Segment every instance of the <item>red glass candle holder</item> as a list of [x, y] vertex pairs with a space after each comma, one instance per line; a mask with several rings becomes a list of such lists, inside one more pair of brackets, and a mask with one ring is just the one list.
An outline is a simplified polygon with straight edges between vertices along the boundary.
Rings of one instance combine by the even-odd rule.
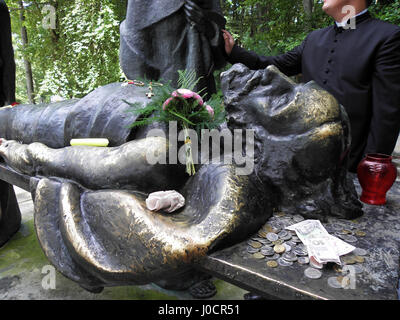
[[358, 179], [362, 188], [362, 193], [360, 200], [365, 203], [375, 205], [382, 205], [386, 203], [386, 194], [395, 182], [397, 175], [397, 171], [395, 166], [392, 162], [392, 157], [384, 154], [367, 154], [365, 158], [359, 163], [357, 170]]

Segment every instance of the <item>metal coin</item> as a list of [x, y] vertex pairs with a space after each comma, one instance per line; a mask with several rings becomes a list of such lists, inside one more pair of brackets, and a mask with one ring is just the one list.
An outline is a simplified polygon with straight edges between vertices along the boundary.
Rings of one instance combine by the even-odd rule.
[[262, 247], [262, 244], [261, 243], [256, 241], [251, 241], [253, 242], [249, 243], [250, 246], [254, 248], [258, 249]]
[[322, 272], [314, 268], [308, 267], [310, 268], [305, 269], [304, 274], [307, 278], [314, 279], [318, 279], [322, 276]]
[[266, 263], [268, 267], [273, 268], [274, 268], [278, 267], [278, 263], [276, 261], [272, 260], [273, 261], [269, 261]]
[[298, 222], [304, 221], [304, 217], [298, 214], [297, 214], [293, 216], [293, 219], [295, 223], [300, 223]]
[[318, 269], [322, 269], [323, 268], [323, 264], [320, 263], [316, 261], [314, 257], [310, 257], [310, 262], [309, 262], [311, 267]]
[[365, 258], [361, 256], [355, 256], [354, 259], [357, 263], [364, 263], [365, 262]]
[[293, 262], [297, 261], [297, 256], [293, 253], [289, 252], [285, 252], [282, 256], [283, 259], [290, 262]]
[[264, 255], [259, 252], [253, 254], [253, 258], [258, 259], [264, 259]]
[[281, 245], [285, 242], [281, 239], [280, 239], [276, 241], [273, 241], [272, 244], [274, 245]]
[[298, 248], [306, 252], [308, 252], [307, 248], [304, 244], [300, 243], [302, 244], [297, 244], [297, 248]]
[[356, 248], [352, 253], [357, 256], [365, 256], [369, 253], [364, 249], [360, 248]]
[[339, 283], [341, 283], [342, 288], [347, 288], [350, 284], [350, 278], [346, 276], [342, 277], [344, 276], [338, 276], [337, 279]]
[[296, 256], [303, 257], [309, 256], [307, 255], [309, 254], [305, 251], [301, 249], [295, 248], [294, 247], [293, 252]]
[[275, 253], [273, 249], [274, 248], [268, 247], [264, 248], [263, 247], [260, 251], [260, 253], [266, 256], [273, 256]]
[[268, 246], [272, 245], [272, 241], [271, 243], [268, 239], [261, 239], [263, 240], [259, 240], [259, 242], [266, 246]]
[[275, 245], [274, 250], [275, 252], [280, 254], [281, 253], [285, 252], [285, 247], [282, 245]]
[[266, 238], [267, 234], [267, 233], [262, 230], [261, 229], [258, 233], [258, 237], [259, 236], [263, 238]]
[[247, 249], [247, 252], [251, 254], [255, 253], [259, 251], [259, 249], [255, 249], [255, 248], [249, 246]]
[[343, 229], [341, 232], [343, 233], [341, 234], [346, 234], [350, 235], [354, 233], [352, 231], [347, 229]]
[[275, 253], [274, 255], [269, 257], [267, 256], [265, 259], [269, 261], [276, 260], [280, 258], [280, 255]]
[[283, 267], [292, 266], [293, 264], [293, 262], [286, 261], [285, 259], [281, 258], [280, 257], [277, 261], [280, 266], [285, 266]]
[[282, 230], [282, 231], [278, 233], [279, 238], [281, 238], [282, 240], [282, 238], [287, 236], [289, 233], [288, 231], [284, 230]]
[[343, 226], [340, 224], [334, 223], [330, 225], [334, 230], [339, 231], [343, 229]]
[[257, 237], [253, 237], [252, 236], [251, 241], [257, 241], [263, 243], [261, 242], [266, 240], [267, 239], [263, 238], [256, 236]]
[[292, 247], [293, 250], [295, 246], [296, 247], [297, 247], [297, 243], [291, 240], [288, 241], [284, 243], [286, 243], [286, 244]]
[[281, 244], [285, 247], [285, 252], [289, 252], [293, 249], [292, 248], [289, 244], [285, 243]]
[[340, 235], [340, 238], [346, 242], [352, 243], [357, 242], [357, 238], [351, 235]]
[[266, 234], [266, 238], [270, 241], [273, 242], [278, 240], [279, 238], [279, 236], [277, 234], [273, 233], [270, 233]]
[[342, 288], [342, 284], [338, 281], [337, 277], [332, 277], [328, 278], [328, 282], [327, 280], [329, 286], [333, 288], [338, 288], [336, 289]]
[[291, 239], [292, 237], [292, 235], [288, 233], [285, 237], [281, 237], [282, 240], [287, 241]]
[[357, 236], [363, 237], [367, 235], [366, 234], [365, 232], [360, 230], [356, 230], [355, 233], [356, 237]]
[[301, 243], [302, 241], [296, 236], [292, 236], [292, 239], [291, 240], [297, 243]]
[[297, 262], [302, 265], [307, 264], [309, 264], [310, 261], [308, 257], [298, 257]]
[[268, 224], [264, 226], [262, 230], [266, 232], [267, 234], [270, 233], [277, 233], [277, 229], [272, 226]]
[[343, 256], [342, 259], [341, 259], [344, 264], [347, 265], [355, 264], [357, 262], [354, 258], [354, 256]]

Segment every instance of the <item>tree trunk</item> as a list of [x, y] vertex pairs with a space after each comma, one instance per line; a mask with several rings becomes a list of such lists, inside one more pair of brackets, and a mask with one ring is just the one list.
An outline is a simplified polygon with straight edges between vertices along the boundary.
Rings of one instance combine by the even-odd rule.
[[[31, 65], [29, 61], [26, 57], [25, 54], [23, 58], [24, 61], [26, 77], [27, 94], [29, 101], [30, 104], [35, 104], [33, 78]], [[21, 34], [22, 46], [24, 50], [25, 50], [28, 44], [28, 37], [26, 28], [24, 25], [25, 18], [24, 13], [23, 1], [19, 1], [20, 11], [20, 19], [22, 27], [21, 28]]]
[[313, 0], [302, 0], [303, 2], [303, 6], [305, 14], [305, 19], [307, 31], [311, 31], [312, 27], [312, 14], [313, 10], [314, 2]]

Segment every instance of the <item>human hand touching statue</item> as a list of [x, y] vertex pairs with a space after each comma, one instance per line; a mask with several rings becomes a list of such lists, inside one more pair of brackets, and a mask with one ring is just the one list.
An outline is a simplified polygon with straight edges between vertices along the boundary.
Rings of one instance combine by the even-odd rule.
[[235, 44], [235, 41], [231, 34], [226, 30], [222, 30], [225, 43], [225, 49], [226, 53], [228, 56], [230, 55]]

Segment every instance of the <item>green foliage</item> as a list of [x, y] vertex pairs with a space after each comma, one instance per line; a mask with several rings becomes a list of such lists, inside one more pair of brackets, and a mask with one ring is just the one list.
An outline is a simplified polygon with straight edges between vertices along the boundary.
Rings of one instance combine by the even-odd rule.
[[378, 4], [374, 5], [371, 7], [371, 11], [376, 18], [395, 24], [400, 25], [400, 0], [395, 0], [391, 3], [387, 4], [380, 4], [378, 1]]
[[[160, 87], [154, 87], [154, 96], [151, 102], [145, 105], [124, 101], [132, 107], [129, 111], [140, 116], [130, 127], [135, 127], [149, 124], [153, 122], [163, 122], [168, 123], [175, 120], [180, 128], [188, 127], [196, 130], [200, 136], [201, 129], [212, 129], [216, 128], [226, 120], [226, 114], [220, 96], [214, 94], [203, 106], [203, 100], [197, 93], [197, 97], [190, 98], [185, 97], [186, 91], [191, 92], [199, 81], [194, 71], [186, 71], [178, 70], [179, 78], [178, 83], [181, 89], [185, 90], [183, 93], [178, 90], [177, 91], [168, 83]], [[215, 114], [211, 117], [209, 113], [206, 109], [206, 105], [210, 106]], [[150, 82], [143, 81], [148, 87]]]
[[[7, 2], [11, 10], [14, 38], [14, 45], [18, 60], [18, 78], [21, 78], [24, 71], [22, 56], [26, 57], [32, 65], [35, 89], [37, 95], [48, 101], [50, 96], [57, 95], [67, 98], [78, 98], [83, 96], [100, 86], [120, 80], [122, 74], [119, 65], [119, 24], [124, 17], [125, 1], [117, 0], [57, 0], [49, 1], [37, 0], [30, 2], [25, 2], [24, 15], [26, 19], [24, 23], [28, 33], [28, 46], [23, 50], [20, 38], [20, 30], [22, 25], [20, 18], [19, 1], [12, 0]], [[45, 28], [44, 22], [49, 20], [49, 11], [43, 10], [46, 4], [54, 5], [56, 12], [56, 29]], [[21, 82], [18, 82], [18, 96], [22, 101], [26, 101], [26, 97], [21, 97]]]
[[[79, 98], [100, 86], [120, 80], [123, 76], [119, 63], [119, 24], [125, 17], [127, 0], [40, 0], [24, 1], [24, 10], [25, 22], [20, 21], [20, 0], [6, 0], [11, 12], [15, 54], [17, 66], [17, 100], [23, 102], [27, 102], [25, 78], [24, 57], [31, 62], [36, 96], [47, 102], [51, 96], [57, 95], [66, 98]], [[221, 0], [222, 6], [227, 22], [227, 28], [233, 35], [239, 44], [260, 54], [267, 55], [274, 55], [288, 51], [300, 44], [310, 31], [328, 26], [334, 21], [322, 11], [322, 1], [314, 0], [312, 12], [306, 12], [302, 0]], [[400, 0], [383, 0], [369, 8], [374, 16], [380, 19], [400, 25]], [[48, 11], [44, 11], [44, 6], [50, 4], [56, 9], [56, 29], [44, 28], [43, 23], [48, 17]], [[28, 44], [26, 48], [22, 48], [21, 33], [22, 24], [26, 27], [28, 35]], [[215, 74], [218, 81], [220, 71]], [[217, 87], [220, 91], [220, 85], [217, 80]]]

